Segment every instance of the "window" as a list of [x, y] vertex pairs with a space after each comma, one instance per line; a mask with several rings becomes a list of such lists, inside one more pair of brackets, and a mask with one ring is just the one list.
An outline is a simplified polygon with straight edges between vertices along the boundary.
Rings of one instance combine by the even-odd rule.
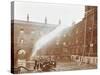
[[20, 43], [23, 44], [24, 40], [21, 40]]
[[36, 32], [33, 31], [30, 33], [34, 34]]
[[63, 42], [63, 45], [66, 46], [66, 42]]
[[92, 44], [91, 42], [90, 47], [93, 47], [93, 43]]
[[66, 34], [64, 34], [64, 37], [66, 37]]
[[56, 45], [59, 45], [59, 42], [57, 40]]
[[24, 30], [22, 29], [20, 29], [20, 33], [24, 33]]
[[78, 42], [78, 40], [76, 40], [76, 45]]
[[76, 29], [76, 33], [77, 35], [79, 31], [77, 30], [79, 29]]

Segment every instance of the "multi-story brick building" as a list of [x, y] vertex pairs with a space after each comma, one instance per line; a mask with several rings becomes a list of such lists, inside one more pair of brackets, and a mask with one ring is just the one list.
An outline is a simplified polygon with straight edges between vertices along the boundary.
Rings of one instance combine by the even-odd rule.
[[11, 25], [12, 29], [11, 33], [12, 35], [12, 43], [11, 41], [12, 45], [11, 47], [12, 51], [12, 55], [14, 56], [14, 58], [12, 57], [12, 61], [14, 62], [14, 66], [17, 66], [17, 62], [20, 57], [20, 55], [18, 55], [18, 52], [22, 50], [24, 50], [26, 54], [25, 53], [25, 57], [22, 59], [26, 59], [26, 61], [30, 59], [30, 57], [32, 54], [34, 50], [33, 51], [34, 45], [38, 39], [47, 34], [51, 31], [55, 29], [57, 25], [55, 25], [47, 24], [47, 20], [45, 20], [45, 23], [33, 22], [29, 21], [29, 16], [27, 21], [17, 20], [12, 21], [12, 27]]
[[64, 30], [63, 29], [62, 34], [58, 34], [61, 36], [55, 38], [54, 41], [53, 40], [52, 45], [46, 47], [48, 48], [46, 49], [48, 56], [49, 54], [52, 55], [57, 56], [62, 58], [63, 59], [65, 57], [72, 56], [77, 57], [75, 56], [79, 56], [80, 60], [80, 62], [88, 62], [95, 63], [96, 65], [97, 59], [97, 7], [95, 6], [86, 6], [85, 9], [85, 13], [84, 17], [79, 23], [72, 25], [72, 27], [66, 29], [68, 30]]
[[[77, 55], [81, 63], [82, 62], [96, 64], [97, 62], [97, 7], [95, 6], [86, 6], [85, 9], [85, 14], [83, 19], [78, 23], [77, 24], [73, 23], [73, 24], [70, 28], [66, 28], [58, 35], [51, 41], [48, 42], [50, 43], [45, 45], [48, 45], [40, 49], [42, 50], [37, 51], [37, 55], [43, 56], [42, 55], [52, 56], [56, 57], [56, 60], [61, 61], [65, 60], [64, 61], [71, 59], [70, 60], [74, 58], [75, 61], [76, 59]], [[26, 53], [25, 58], [26, 60], [30, 59], [31, 54], [32, 56], [32, 51], [34, 47], [34, 45], [39, 38], [47, 34], [53, 30], [58, 26], [56, 25], [52, 25], [47, 23], [47, 18], [45, 18], [45, 23], [31, 22], [29, 20], [29, 15], [27, 18], [27, 21], [22, 21], [16, 20], [12, 21], [12, 48], [12, 53], [14, 56], [14, 66], [16, 66], [18, 58], [18, 54], [17, 52], [22, 49], [23, 51], [24, 49]], [[59, 24], [61, 24], [61, 20], [60, 19]]]
[[[82, 21], [81, 21], [77, 24], [74, 25], [72, 30], [71, 33], [71, 37], [69, 41], [71, 44], [70, 49], [71, 47], [71, 54], [74, 55], [78, 55], [82, 57], [83, 58], [85, 59], [81, 61], [83, 61], [86, 62], [84, 61], [88, 62], [86, 61], [90, 62], [88, 61], [93, 62], [93, 60], [95, 64], [97, 61], [97, 57], [96, 59], [97, 55], [97, 7], [95, 6], [86, 6], [85, 9], [85, 16]], [[86, 59], [90, 59], [89, 61]]]

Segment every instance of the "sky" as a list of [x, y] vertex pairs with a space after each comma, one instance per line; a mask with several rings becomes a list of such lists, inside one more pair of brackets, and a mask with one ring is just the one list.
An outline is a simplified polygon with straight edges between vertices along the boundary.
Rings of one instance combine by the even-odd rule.
[[50, 24], [58, 24], [60, 18], [61, 22], [62, 25], [71, 26], [73, 22], [77, 22], [76, 23], [80, 21], [81, 21], [84, 16], [84, 5], [78, 5], [74, 4], [76, 5], [70, 4], [62, 4], [46, 3], [38, 3], [34, 2], [36, 3], [32, 2], [15, 2], [14, 15], [14, 19], [21, 20], [25, 20], [26, 22], [27, 18], [27, 14], [29, 14], [30, 20], [31, 21], [36, 22], [40, 22], [44, 23], [45, 17], [47, 17], [47, 23]]

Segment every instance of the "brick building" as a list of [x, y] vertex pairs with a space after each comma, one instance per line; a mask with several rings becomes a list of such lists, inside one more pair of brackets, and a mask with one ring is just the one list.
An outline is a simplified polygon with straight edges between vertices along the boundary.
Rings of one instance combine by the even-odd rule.
[[12, 40], [11, 44], [12, 42], [11, 46], [12, 52], [12, 56], [15, 56], [13, 57], [15, 58], [12, 57], [12, 60], [14, 64], [14, 66], [17, 66], [17, 61], [19, 58], [18, 52], [21, 50], [24, 50], [26, 54], [25, 53], [25, 58], [24, 58], [26, 61], [30, 59], [30, 55], [31, 56], [33, 51], [34, 45], [38, 39], [47, 34], [51, 31], [56, 28], [57, 25], [55, 25], [47, 24], [47, 20], [45, 20], [45, 23], [33, 22], [29, 21], [29, 15], [28, 15], [27, 19], [28, 17], [27, 21], [20, 20], [16, 20], [12, 21], [12, 24], [11, 29], [12, 27], [11, 31], [12, 29], [11, 34], [12, 39], [10, 40]]
[[[57, 36], [53, 41], [50, 42], [53, 43], [46, 47], [48, 48], [42, 50], [45, 50], [45, 55], [50, 55], [58, 57], [60, 57], [58, 58], [62, 61], [63, 58], [71, 57], [72, 56], [76, 59], [77, 56], [79, 56], [80, 62], [92, 63], [96, 64], [97, 62], [97, 7], [95, 6], [86, 6], [85, 9], [85, 14], [83, 19], [78, 23], [77, 24], [73, 23], [72, 27], [68, 28], [65, 30], [63, 30], [61, 35], [59, 34], [61, 36]], [[64, 61], [66, 60], [65, 58]]]
[[[85, 14], [83, 19], [78, 23], [77, 24], [73, 23], [72, 27], [68, 28], [66, 28], [61, 32], [60, 36], [56, 36], [56, 38], [55, 38], [47, 44], [45, 45], [49, 45], [42, 48], [37, 53], [37, 55], [43, 56], [42, 55], [52, 56], [56, 57], [58, 61], [64, 61], [73, 59], [76, 60], [76, 57], [79, 56], [80, 62], [90, 63], [92, 64], [96, 64], [97, 62], [97, 7], [95, 6], [86, 6], [85, 9]], [[27, 17], [27, 21], [16, 20], [12, 21], [12, 39], [12, 45], [11, 50], [12, 48], [12, 54], [14, 55], [14, 59], [13, 57], [12, 59], [14, 63], [15, 68], [16, 67], [18, 56], [17, 54], [20, 49], [21, 49], [25, 50], [26, 54], [25, 57], [26, 61], [29, 60], [31, 55], [32, 55], [32, 51], [34, 47], [34, 45], [39, 38], [47, 34], [53, 30], [58, 26], [56, 25], [52, 25], [47, 23], [47, 18], [45, 18], [45, 23], [34, 22], [30, 22], [29, 19], [29, 14]], [[59, 24], [61, 24], [61, 20], [59, 20]]]
[[73, 57], [77, 56], [77, 55], [81, 57], [82, 58], [84, 59], [80, 61], [87, 62], [95, 63], [96, 64], [97, 62], [97, 7], [95, 6], [86, 6], [85, 9], [85, 16], [82, 21], [81, 21], [73, 26], [73, 28], [71, 32], [70, 31], [71, 36], [69, 40], [69, 42], [72, 44], [68, 47], [71, 48], [68, 50], [71, 50], [71, 55], [73, 55]]

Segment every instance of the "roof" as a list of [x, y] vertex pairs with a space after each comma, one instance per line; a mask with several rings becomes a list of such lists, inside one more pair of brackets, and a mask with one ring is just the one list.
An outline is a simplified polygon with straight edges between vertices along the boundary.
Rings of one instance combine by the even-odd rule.
[[29, 22], [22, 20], [15, 20], [13, 21], [12, 19], [12, 24], [14, 21], [14, 24], [18, 24], [29, 25], [40, 26], [45, 27], [43, 26], [48, 27], [54, 27], [54, 28], [58, 26], [57, 24], [47, 24], [38, 22], [34, 22], [30, 21]]

